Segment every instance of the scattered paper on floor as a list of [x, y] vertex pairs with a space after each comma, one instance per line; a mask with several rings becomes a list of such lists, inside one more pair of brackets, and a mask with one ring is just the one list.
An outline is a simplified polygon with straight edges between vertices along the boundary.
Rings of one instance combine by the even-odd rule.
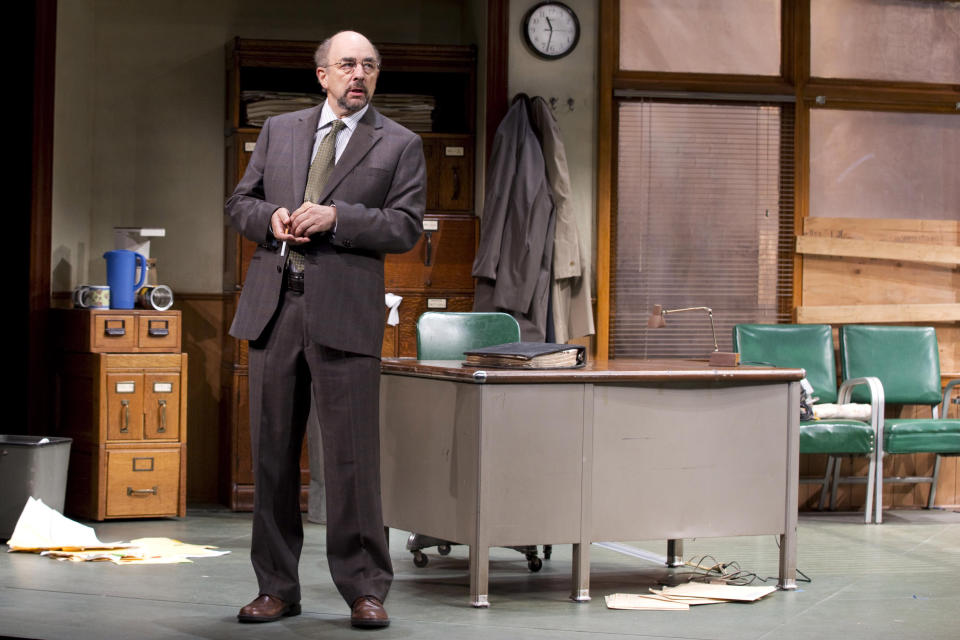
[[29, 498], [12, 535], [8, 542], [8, 551], [33, 552], [59, 559], [75, 561], [109, 561], [119, 564], [163, 564], [192, 562], [189, 558], [221, 556], [230, 553], [212, 546], [188, 544], [169, 538], [148, 537], [125, 542], [101, 542], [97, 537], [93, 528], [73, 521], [46, 505], [39, 499]]
[[611, 609], [646, 610], [688, 610], [692, 605], [716, 604], [734, 601], [741, 602], [753, 602], [776, 590], [775, 586], [742, 586], [696, 582], [692, 582], [672, 587], [664, 587], [660, 589], [651, 588], [649, 594], [629, 594], [619, 593], [606, 596], [606, 606]]
[[638, 610], [689, 610], [689, 604], [675, 601], [654, 595], [617, 593], [605, 596], [606, 606], [611, 609]]
[[168, 538], [142, 538], [132, 540], [129, 548], [79, 551], [64, 551], [56, 550], [44, 551], [42, 555], [74, 561], [111, 561], [117, 564], [168, 564], [193, 562], [190, 558], [222, 556], [230, 552], [207, 545], [195, 545]]
[[659, 593], [667, 597], [683, 596], [715, 599], [721, 600], [749, 602], [757, 600], [775, 591], [776, 586], [741, 586], [725, 584], [717, 584], [691, 581], [687, 583], [671, 587], [664, 587]]
[[98, 539], [93, 528], [73, 521], [46, 505], [41, 500], [29, 497], [11, 537], [7, 542], [10, 551], [39, 551], [49, 549], [70, 549], [75, 550], [113, 548], [127, 546], [119, 542], [104, 543]]

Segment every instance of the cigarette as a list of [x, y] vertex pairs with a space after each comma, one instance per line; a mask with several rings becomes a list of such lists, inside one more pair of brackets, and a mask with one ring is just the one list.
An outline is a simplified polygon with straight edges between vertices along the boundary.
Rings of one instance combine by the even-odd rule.
[[[288, 241], [284, 240], [281, 247], [280, 254], [281, 257], [284, 257], [286, 253], [287, 246], [287, 242]], [[287, 233], [289, 232], [289, 225], [285, 225], [284, 228], [284, 232]]]

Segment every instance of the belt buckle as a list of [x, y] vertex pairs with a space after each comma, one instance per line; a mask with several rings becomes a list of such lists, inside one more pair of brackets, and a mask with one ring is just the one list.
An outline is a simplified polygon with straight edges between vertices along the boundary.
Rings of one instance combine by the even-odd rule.
[[286, 289], [298, 293], [303, 293], [304, 289], [304, 277], [302, 272], [296, 273], [292, 272], [289, 269], [285, 271], [285, 283]]

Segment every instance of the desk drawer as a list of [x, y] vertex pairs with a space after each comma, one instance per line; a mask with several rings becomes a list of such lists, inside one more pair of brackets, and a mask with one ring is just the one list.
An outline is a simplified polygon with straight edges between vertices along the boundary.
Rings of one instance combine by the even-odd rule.
[[107, 450], [107, 480], [106, 517], [176, 515], [178, 506], [180, 470], [180, 448], [127, 450]]

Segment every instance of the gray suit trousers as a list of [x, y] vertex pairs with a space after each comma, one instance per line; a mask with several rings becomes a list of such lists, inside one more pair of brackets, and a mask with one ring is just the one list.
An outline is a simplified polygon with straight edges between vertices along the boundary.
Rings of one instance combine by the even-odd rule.
[[300, 479], [300, 455], [312, 394], [317, 405], [319, 432], [308, 435], [322, 440], [327, 501], [327, 554], [331, 576], [348, 605], [362, 594], [385, 600], [393, 575], [382, 519], [379, 474], [379, 358], [335, 350], [313, 342], [308, 335], [304, 315], [306, 307], [304, 295], [284, 291], [273, 319], [258, 340], [250, 342], [249, 357], [251, 438], [255, 476], [254, 520], [250, 554], [258, 580], [260, 594], [268, 594], [289, 602], [301, 601], [298, 566], [304, 536], [299, 505]]

